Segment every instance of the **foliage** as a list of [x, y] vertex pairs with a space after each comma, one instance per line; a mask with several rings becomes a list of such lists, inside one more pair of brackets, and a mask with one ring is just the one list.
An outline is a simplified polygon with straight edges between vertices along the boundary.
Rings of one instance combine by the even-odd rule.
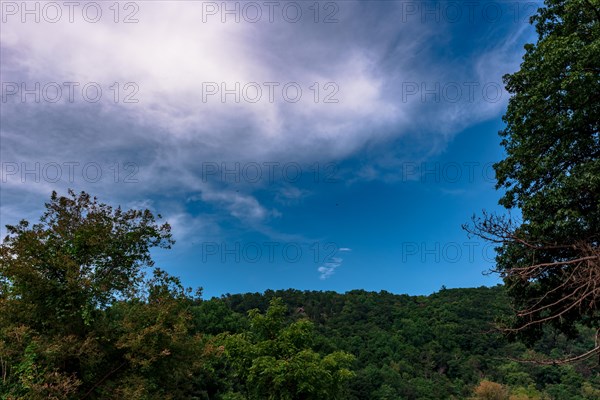
[[157, 269], [149, 280], [145, 278], [144, 269], [154, 266], [149, 253], [152, 247], [169, 247], [172, 243], [169, 224], [158, 225], [152, 213], [147, 210], [122, 211], [101, 203], [87, 194], [69, 192], [69, 196], [61, 197], [53, 193], [40, 222], [31, 226], [26, 220], [7, 228], [8, 234], [0, 248], [0, 274], [2, 285], [0, 295], [0, 363], [2, 382], [0, 393], [3, 398], [49, 398], [60, 399], [83, 398], [182, 398], [183, 394], [201, 390], [203, 384], [192, 378], [203, 371], [203, 361], [213, 355], [200, 336], [192, 334], [192, 317], [188, 310], [195, 299], [181, 285], [179, 280]]
[[508, 400], [508, 391], [500, 384], [486, 380], [483, 380], [474, 390], [474, 395], [473, 400]]
[[565, 356], [590, 346], [591, 329], [577, 324], [578, 335], [565, 336], [545, 329], [534, 351], [509, 341], [493, 329], [493, 324], [511, 313], [505, 288], [445, 289], [429, 296], [412, 296], [354, 290], [344, 294], [332, 292], [271, 291], [231, 295], [205, 300], [159, 268], [147, 277], [144, 270], [153, 265], [149, 252], [152, 247], [172, 245], [168, 224], [158, 225], [150, 211], [116, 211], [83, 193], [77, 195], [71, 192], [67, 198], [53, 195], [39, 224], [31, 226], [25, 220], [10, 230], [0, 249], [0, 398], [7, 399], [271, 399], [455, 399], [501, 394], [513, 399], [598, 399], [599, 367], [590, 360], [571, 366], [526, 366], [512, 360], [529, 356]]
[[248, 399], [290, 400], [297, 399], [344, 399], [344, 384], [354, 375], [349, 369], [354, 359], [352, 355], [339, 351], [323, 356], [312, 349], [314, 338], [313, 324], [305, 318], [286, 325], [285, 320], [286, 308], [280, 298], [273, 298], [264, 316], [256, 309], [249, 311], [251, 326], [250, 331], [234, 335], [224, 335], [219, 338], [219, 342], [224, 344], [225, 352], [234, 372], [233, 376], [238, 378], [236, 383], [245, 391]]
[[[234, 369], [232, 359], [230, 380], [238, 383], [234, 390], [248, 398], [258, 395], [243, 392], [252, 366], [253, 356], [244, 354], [240, 349], [256, 348], [252, 344], [264, 342], [282, 326], [290, 326], [307, 318], [313, 322], [312, 349], [322, 355], [343, 351], [357, 357], [353, 367], [355, 375], [347, 384], [345, 399], [469, 399], [483, 379], [498, 383], [505, 389], [507, 399], [593, 399], [591, 388], [600, 387], [599, 365], [591, 360], [571, 366], [524, 364], [512, 360], [531, 356], [552, 355], [560, 357], [590, 346], [590, 328], [580, 327], [581, 335], [572, 340], [548, 330], [533, 352], [521, 344], [510, 342], [493, 327], [498, 319], [506, 318], [511, 312], [507, 294], [503, 285], [493, 288], [447, 289], [428, 296], [395, 295], [387, 292], [376, 293], [357, 290], [342, 294], [331, 292], [306, 292], [290, 290], [228, 295], [203, 301], [202, 309], [216, 309], [229, 320], [234, 315], [246, 315], [252, 310], [248, 329], [226, 337], [236, 336], [236, 341], [223, 344], [238, 365]], [[288, 311], [283, 319], [283, 309], [278, 306], [279, 314], [267, 311], [275, 298], [282, 299]], [[206, 307], [205, 303], [218, 303], [228, 307], [230, 314], [225, 316], [221, 307]], [[277, 365], [276, 356], [264, 365], [271, 367]], [[276, 315], [278, 322], [271, 320]]]
[[[600, 317], [598, 310], [600, 274], [600, 121], [600, 4], [597, 0], [546, 0], [544, 5], [532, 19], [538, 35], [537, 43], [527, 45], [520, 70], [504, 77], [507, 90], [512, 94], [504, 119], [506, 126], [500, 133], [507, 157], [495, 165], [497, 188], [505, 191], [499, 203], [509, 209], [518, 209], [523, 217], [518, 220], [485, 214], [466, 230], [498, 244], [497, 270], [504, 279], [517, 313], [510, 325], [512, 331], [531, 344], [542, 337], [545, 325], [549, 324], [569, 335], [575, 335], [578, 322], [599, 329]], [[581, 355], [590, 356], [599, 351], [599, 345]]]

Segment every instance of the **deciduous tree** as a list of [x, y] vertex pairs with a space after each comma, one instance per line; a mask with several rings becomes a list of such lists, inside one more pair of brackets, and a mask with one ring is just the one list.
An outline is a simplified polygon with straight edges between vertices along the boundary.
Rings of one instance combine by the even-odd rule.
[[[532, 19], [538, 35], [537, 43], [528, 45], [519, 71], [504, 77], [507, 90], [512, 94], [504, 119], [506, 126], [500, 133], [507, 157], [495, 165], [497, 188], [506, 190], [499, 203], [509, 209], [518, 209], [519, 219], [485, 214], [465, 229], [497, 244], [497, 270], [503, 278], [514, 301], [516, 316], [510, 328], [524, 339], [534, 341], [541, 336], [543, 327], [551, 325], [570, 335], [575, 335], [577, 322], [600, 328], [598, 305], [600, 299], [600, 2], [596, 0], [546, 0], [544, 5]], [[595, 347], [580, 357], [590, 356], [600, 351], [600, 335]]]

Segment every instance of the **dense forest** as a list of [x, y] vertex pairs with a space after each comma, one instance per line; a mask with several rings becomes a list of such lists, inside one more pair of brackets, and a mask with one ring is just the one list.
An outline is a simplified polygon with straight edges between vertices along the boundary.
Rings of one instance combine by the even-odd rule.
[[[219, 341], [227, 344], [231, 337], [252, 335], [256, 323], [246, 315], [257, 315], [255, 309], [263, 314], [280, 299], [286, 310], [284, 320], [288, 330], [295, 324], [310, 321], [312, 349], [323, 355], [343, 351], [356, 357], [350, 367], [352, 378], [347, 381], [345, 399], [430, 399], [473, 398], [550, 399], [600, 399], [600, 378], [597, 360], [567, 366], [530, 364], [516, 361], [535, 358], [535, 353], [556, 358], [590, 348], [593, 334], [587, 330], [575, 341], [548, 331], [532, 352], [522, 344], [511, 342], [495, 331], [495, 324], [511, 312], [503, 285], [491, 288], [443, 289], [429, 296], [396, 295], [386, 292], [375, 293], [357, 290], [342, 294], [331, 292], [306, 292], [291, 290], [229, 295], [201, 302], [191, 308], [197, 330], [210, 333]], [[235, 374], [226, 379], [230, 386], [246, 395], [250, 389]], [[229, 363], [235, 363], [237, 355], [225, 349], [225, 356]], [[496, 397], [488, 397], [498, 390]]]
[[[542, 365], [543, 360], [581, 353], [592, 345], [593, 331], [580, 327], [578, 337], [569, 338], [548, 328], [532, 350], [498, 332], [496, 327], [511, 314], [510, 302], [504, 286], [442, 290], [429, 296], [414, 296], [356, 290], [345, 293], [289, 290], [227, 295], [206, 300], [182, 287], [177, 279], [157, 270], [144, 289], [130, 300], [116, 302], [109, 308], [86, 313], [76, 309], [68, 318], [69, 304], [42, 304], [61, 311], [44, 320], [39, 320], [43, 327], [26, 326], [23, 313], [20, 324], [5, 313], [1, 318], [0, 345], [2, 381], [0, 392], [3, 399], [24, 398], [231, 399], [579, 399], [600, 399], [600, 376], [596, 358], [570, 365]], [[37, 307], [28, 307], [15, 312], [31, 313]]]
[[[547, 0], [531, 19], [539, 38], [536, 44], [527, 44], [520, 70], [503, 78], [511, 97], [500, 134], [506, 158], [494, 165], [500, 201], [508, 213], [476, 215], [464, 230], [496, 245], [495, 268], [505, 285], [489, 288], [445, 289], [424, 297], [358, 290], [344, 293], [289, 290], [227, 295], [203, 300], [201, 290], [186, 289], [178, 278], [154, 267], [151, 249], [174, 245], [170, 225], [148, 210], [114, 208], [83, 192], [61, 196], [53, 192], [38, 223], [25, 220], [6, 226], [7, 234], [0, 244], [0, 399], [95, 399], [326, 400], [391, 399], [569, 400], [600, 399], [600, 118], [600, 6], [598, 0]], [[509, 211], [517, 209], [520, 219], [513, 219]]]
[[71, 191], [67, 197], [53, 193], [39, 222], [32, 225], [26, 220], [7, 226], [8, 233], [0, 247], [0, 398], [5, 399], [209, 399], [221, 400], [422, 399], [600, 399], [599, 359], [591, 357], [566, 365], [559, 361], [594, 348], [594, 329], [580, 322], [569, 332], [549, 324], [543, 327], [540, 340], [525, 342], [517, 334], [507, 335], [506, 327], [513, 323], [514, 302], [505, 286], [442, 290], [429, 296], [412, 296], [356, 290], [346, 293], [289, 290], [229, 295], [203, 300], [200, 290], [185, 288], [179, 279], [155, 267], [150, 275], [145, 271], [154, 266], [150, 251], [151, 247], [170, 247], [173, 243], [168, 223], [160, 224], [150, 211], [114, 209], [83, 192], [77, 194]]

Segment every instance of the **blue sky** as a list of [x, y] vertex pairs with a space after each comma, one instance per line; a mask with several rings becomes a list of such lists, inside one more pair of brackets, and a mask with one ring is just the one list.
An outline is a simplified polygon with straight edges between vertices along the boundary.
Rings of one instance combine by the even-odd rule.
[[443, 2], [388, 1], [258, 2], [150, 1], [107, 3], [84, 1], [69, 7], [59, 2], [3, 2], [0, 28], [2, 99], [0, 134], [0, 217], [3, 226], [23, 218], [36, 219], [51, 191], [85, 190], [114, 205], [151, 208], [172, 224], [177, 243], [171, 251], [155, 251], [156, 265], [182, 278], [186, 286], [204, 286], [205, 296], [283, 288], [344, 291], [359, 288], [423, 295], [447, 287], [495, 285], [498, 277], [481, 275], [493, 265], [493, 248], [466, 235], [459, 227], [482, 209], [499, 211], [491, 165], [503, 157], [498, 134], [508, 99], [500, 77], [518, 69], [524, 44], [535, 40], [528, 20], [538, 3], [505, 1]]

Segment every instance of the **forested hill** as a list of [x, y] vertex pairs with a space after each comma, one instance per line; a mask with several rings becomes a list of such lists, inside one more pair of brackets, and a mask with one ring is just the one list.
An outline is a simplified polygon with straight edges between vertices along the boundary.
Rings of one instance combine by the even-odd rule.
[[[383, 291], [378, 293], [356, 290], [345, 293], [289, 290], [227, 295], [198, 303], [193, 309], [196, 330], [213, 335], [243, 335], [255, 326], [246, 315], [254, 309], [265, 315], [273, 298], [280, 298], [287, 308], [286, 324], [307, 319], [314, 324], [314, 349], [322, 355], [341, 350], [357, 357], [351, 369], [355, 374], [347, 383], [347, 399], [433, 399], [470, 398], [479, 392], [479, 398], [544, 399], [600, 399], [598, 360], [565, 366], [518, 363], [510, 359], [530, 358], [536, 355], [517, 342], [510, 342], [494, 329], [495, 323], [510, 314], [510, 304], [503, 285], [490, 288], [444, 289], [429, 296], [398, 295]], [[548, 333], [535, 347], [535, 352], [557, 358], [569, 354], [578, 354], [592, 347], [592, 332], [581, 330], [585, 334], [576, 339], [568, 339], [561, 335]], [[242, 381], [233, 384], [233, 389], [244, 390]], [[485, 397], [496, 390], [499, 397]]]

